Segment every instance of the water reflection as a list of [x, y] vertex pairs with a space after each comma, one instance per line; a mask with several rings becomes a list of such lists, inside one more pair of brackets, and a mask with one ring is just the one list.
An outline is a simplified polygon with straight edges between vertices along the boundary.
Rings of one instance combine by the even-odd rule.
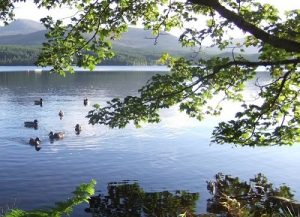
[[300, 204], [294, 201], [294, 196], [290, 188], [286, 185], [282, 185], [278, 188], [273, 186], [273, 184], [268, 181], [267, 177], [259, 173], [253, 178], [248, 181], [250, 182], [243, 181], [238, 177], [234, 177], [220, 173], [215, 175], [215, 180], [207, 182], [207, 188], [212, 197], [207, 202], [207, 211], [211, 213], [220, 214], [227, 216], [300, 216]]
[[196, 213], [196, 206], [199, 199], [199, 193], [192, 193], [185, 191], [178, 190], [173, 192], [166, 191], [156, 192], [145, 192], [136, 181], [128, 181], [109, 183], [107, 187], [107, 195], [101, 194], [91, 197], [89, 201], [89, 207], [84, 210], [94, 216], [110, 217], [115, 216], [121, 217], [130, 216], [134, 217], [149, 216], [178, 216], [183, 213], [187, 217], [222, 216], [235, 217], [242, 216], [300, 216], [300, 204], [294, 201], [294, 196], [290, 188], [286, 185], [282, 185], [278, 188], [273, 186], [264, 175], [258, 174], [248, 182], [240, 180], [240, 178], [218, 173], [212, 181], [207, 182], [207, 188], [212, 197], [207, 200], [207, 213], [203, 214]]
[[[124, 129], [110, 129], [105, 126], [90, 126], [85, 116], [95, 103], [104, 104], [113, 97], [121, 97], [125, 95], [135, 95], [137, 91], [155, 72], [131, 71], [133, 72], [84, 72], [62, 77], [45, 72], [39, 73], [16, 72], [0, 73], [0, 145], [0, 207], [6, 206], [7, 202], [16, 199], [16, 207], [27, 210], [47, 206], [51, 202], [61, 200], [78, 184], [93, 178], [107, 184], [110, 180], [138, 179], [143, 187], [155, 189], [182, 189], [201, 193], [201, 203], [197, 201], [197, 212], [206, 212], [206, 201], [210, 196], [207, 191], [205, 182], [210, 179], [219, 171], [224, 171], [228, 174], [237, 174], [243, 177], [250, 177], [260, 171], [268, 174], [269, 178], [279, 183], [287, 182], [294, 189], [300, 189], [300, 176], [296, 168], [300, 163], [300, 146], [285, 147], [247, 148], [213, 145], [209, 145], [210, 136], [212, 129], [221, 118], [228, 118], [230, 114], [219, 117], [208, 119], [201, 123], [194, 119], [188, 118], [185, 114], [177, 112], [177, 107], [162, 111], [162, 122], [154, 125], [146, 125], [139, 129], [129, 126]], [[51, 144], [48, 135], [50, 131], [57, 132], [65, 132], [65, 138]], [[38, 152], [28, 144], [28, 139], [40, 137], [42, 149]], [[24, 127], [24, 121], [33, 121], [38, 120], [38, 130]], [[75, 128], [77, 123], [83, 128], [79, 135], [75, 135]], [[43, 98], [43, 106], [34, 105], [34, 101]], [[73, 216], [82, 217], [88, 214], [75, 212]], [[65, 113], [61, 121], [57, 113], [61, 110]], [[232, 104], [228, 104], [229, 113], [233, 111]], [[88, 98], [88, 105], [84, 106], [84, 98]], [[297, 191], [295, 198], [300, 199], [300, 193]], [[282, 171], [289, 175], [283, 176]], [[42, 198], [40, 192], [44, 192]], [[36, 162], [32, 167], [32, 162]]]
[[30, 89], [30, 94], [39, 95], [48, 92], [57, 95], [66, 95], [64, 94], [72, 95], [83, 96], [84, 100], [84, 105], [88, 105], [89, 101], [87, 97], [91, 95], [91, 91], [95, 90], [103, 92], [104, 95], [108, 95], [110, 97], [123, 97], [129, 94], [137, 93], [137, 90], [142, 87], [143, 84], [154, 75], [158, 73], [166, 73], [164, 72], [145, 72], [147, 73], [133, 72], [128, 73], [120, 72], [77, 72], [73, 74], [67, 74], [64, 78], [56, 74], [52, 74], [48, 72], [39, 73], [29, 72], [24, 73], [18, 72], [0, 72], [0, 88], [9, 88], [15, 95], [22, 96], [27, 96]]
[[137, 182], [124, 181], [124, 182], [109, 183], [107, 187], [107, 195], [100, 194], [89, 199], [89, 205], [91, 206], [84, 211], [92, 214], [92, 216], [101, 216], [110, 217], [115, 216], [122, 217], [129, 216], [133, 217], [146, 216], [178, 216], [179, 214], [186, 213], [186, 216], [195, 216], [196, 202], [199, 198], [199, 193], [192, 193], [185, 191], [179, 191], [171, 192], [167, 191], [155, 192], [146, 192], [141, 188]]

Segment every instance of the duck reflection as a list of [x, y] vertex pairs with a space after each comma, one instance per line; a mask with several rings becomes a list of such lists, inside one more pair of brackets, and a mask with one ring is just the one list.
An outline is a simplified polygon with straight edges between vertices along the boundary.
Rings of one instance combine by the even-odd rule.
[[133, 217], [148, 216], [178, 216], [179, 214], [186, 213], [186, 216], [195, 216], [195, 211], [196, 203], [199, 198], [199, 193], [191, 193], [184, 191], [179, 191], [171, 192], [167, 191], [155, 192], [146, 192], [135, 182], [123, 181], [125, 182], [113, 183], [109, 183], [107, 187], [108, 195], [102, 195], [94, 196], [89, 199], [89, 208], [86, 208], [85, 211], [92, 214], [92, 216], [100, 216], [111, 217], [115, 216], [122, 217], [129, 216]]

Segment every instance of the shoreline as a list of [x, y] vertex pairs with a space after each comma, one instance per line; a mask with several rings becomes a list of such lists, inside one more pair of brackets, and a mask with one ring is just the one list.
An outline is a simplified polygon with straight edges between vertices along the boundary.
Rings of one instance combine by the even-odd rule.
[[[94, 70], [90, 72], [113, 71], [141, 71], [155, 71], [168, 72], [171, 70], [166, 66], [154, 65], [150, 66], [144, 65], [146, 66], [116, 66], [109, 65], [105, 66], [96, 66]], [[0, 72], [34, 72], [38, 73], [50, 71], [52, 67], [47, 67], [27, 66], [0, 66]], [[80, 67], [74, 67], [76, 73], [81, 71], [86, 72], [90, 71], [89, 69], [85, 69]]]

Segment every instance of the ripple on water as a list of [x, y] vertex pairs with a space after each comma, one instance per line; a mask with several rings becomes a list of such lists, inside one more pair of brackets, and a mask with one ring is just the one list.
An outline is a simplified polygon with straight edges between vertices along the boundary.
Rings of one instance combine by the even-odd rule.
[[[126, 179], [139, 180], [142, 187], [147, 190], [188, 190], [201, 193], [201, 202], [205, 201], [208, 196], [206, 189], [206, 181], [211, 180], [217, 172], [223, 172], [236, 176], [241, 176], [243, 180], [247, 180], [259, 172], [263, 172], [270, 178], [269, 180], [278, 184], [285, 182], [297, 191], [300, 187], [300, 177], [297, 169], [300, 162], [300, 147], [296, 146], [291, 147], [261, 148], [238, 148], [227, 145], [210, 145], [210, 136], [213, 127], [219, 118], [212, 118], [200, 123], [177, 112], [177, 108], [169, 110], [162, 111], [162, 122], [158, 124], [144, 124], [142, 128], [137, 129], [130, 125], [124, 129], [110, 129], [104, 126], [94, 125], [89, 125], [86, 116], [94, 103], [100, 103], [102, 107], [105, 102], [113, 97], [120, 97], [126, 95], [135, 95], [137, 89], [141, 87], [150, 76], [139, 72], [118, 73], [108, 72], [92, 73], [77, 74], [63, 78], [43, 73], [38, 75], [24, 74], [7, 74], [5, 79], [0, 72], [0, 206], [16, 198], [18, 207], [29, 209], [52, 204], [56, 201], [65, 200], [79, 183], [87, 182], [94, 177], [98, 182], [97, 189], [105, 190], [107, 183]], [[61, 131], [65, 132], [65, 138], [51, 143], [48, 137], [50, 131], [56, 132]], [[42, 140], [41, 150], [37, 152], [34, 148], [28, 144], [28, 139], [38, 137]], [[24, 128], [24, 121], [31, 121], [36, 119], [40, 122], [37, 130]], [[42, 107], [33, 105], [33, 101], [41, 97], [45, 100]], [[79, 136], [75, 134], [74, 128], [77, 123], [82, 125], [82, 131]], [[85, 97], [89, 98], [90, 104], [85, 107], [82, 102]], [[60, 121], [58, 113], [61, 109], [64, 113], [64, 117]], [[205, 208], [205, 202], [199, 207], [203, 212]], [[299, 191], [295, 195], [300, 198]], [[12, 76], [9, 80], [7, 76]]]

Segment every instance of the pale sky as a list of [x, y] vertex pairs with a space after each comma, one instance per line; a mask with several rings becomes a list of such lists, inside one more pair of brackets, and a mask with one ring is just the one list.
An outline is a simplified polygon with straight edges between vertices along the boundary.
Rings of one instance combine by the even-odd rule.
[[23, 3], [16, 3], [15, 14], [16, 15], [15, 18], [18, 19], [28, 19], [38, 21], [40, 21], [40, 19], [47, 16], [48, 15], [50, 15], [58, 19], [63, 19], [73, 15], [75, 13], [66, 7], [61, 9], [58, 8], [50, 11], [46, 9], [38, 9], [36, 5], [34, 4], [32, 0], [27, 1], [29, 2]]
[[[51, 15], [58, 19], [62, 19], [70, 16], [74, 13], [72, 12], [66, 8], [62, 9], [56, 9], [50, 12], [48, 10], [44, 9], [37, 9], [35, 4], [34, 4], [32, 0], [27, 1], [29, 2], [23, 3], [17, 3], [15, 12], [16, 14], [16, 18], [29, 19], [39, 21], [40, 19], [41, 18], [46, 16], [50, 14]], [[277, 7], [278, 9], [282, 11], [294, 9], [300, 9], [300, 0], [259, 0], [259, 2], [265, 3], [269, 3]]]

